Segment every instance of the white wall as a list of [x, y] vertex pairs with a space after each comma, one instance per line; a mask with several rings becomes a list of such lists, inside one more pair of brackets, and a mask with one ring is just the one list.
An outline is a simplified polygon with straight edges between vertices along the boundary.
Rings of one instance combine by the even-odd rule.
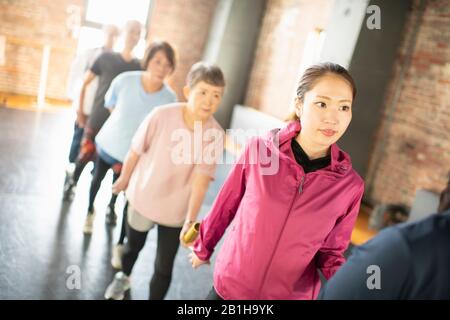
[[345, 68], [349, 67], [355, 47], [361, 28], [365, 26], [366, 10], [369, 0], [335, 0], [330, 19], [324, 33], [326, 33], [321, 55], [320, 61], [324, 62], [328, 61], [340, 64]]

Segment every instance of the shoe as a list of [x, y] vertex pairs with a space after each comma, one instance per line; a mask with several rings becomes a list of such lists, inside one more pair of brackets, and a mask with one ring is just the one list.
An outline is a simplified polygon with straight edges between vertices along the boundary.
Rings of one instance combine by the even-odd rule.
[[88, 214], [86, 217], [85, 224], [83, 229], [83, 233], [86, 234], [92, 234], [93, 228], [93, 223], [95, 218], [95, 214], [93, 210], [91, 212], [90, 210]]
[[112, 253], [111, 264], [114, 269], [118, 269], [118, 270], [122, 269], [122, 259], [124, 247], [124, 245], [115, 245], [113, 248]]
[[105, 222], [109, 225], [114, 226], [116, 225], [117, 217], [116, 213], [115, 212], [114, 206], [110, 205], [108, 207], [108, 212], [106, 215], [106, 217]]
[[67, 164], [65, 171], [66, 171], [66, 175], [69, 176], [73, 176], [74, 170], [75, 172], [75, 167], [76, 167], [75, 163], [71, 163]]
[[123, 300], [125, 295], [126, 291], [130, 289], [130, 281], [128, 276], [126, 276], [123, 272], [119, 272], [117, 273], [116, 273], [112, 282], [107, 288], [104, 295], [105, 299], [110, 300]]

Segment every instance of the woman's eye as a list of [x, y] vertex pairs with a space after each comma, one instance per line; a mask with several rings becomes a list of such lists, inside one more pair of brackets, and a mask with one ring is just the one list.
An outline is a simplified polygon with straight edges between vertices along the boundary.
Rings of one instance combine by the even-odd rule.
[[322, 102], [317, 102], [316, 105], [321, 108], [325, 108], [326, 106], [326, 104]]
[[343, 106], [340, 108], [344, 111], [349, 111], [350, 109], [350, 107], [348, 106]]

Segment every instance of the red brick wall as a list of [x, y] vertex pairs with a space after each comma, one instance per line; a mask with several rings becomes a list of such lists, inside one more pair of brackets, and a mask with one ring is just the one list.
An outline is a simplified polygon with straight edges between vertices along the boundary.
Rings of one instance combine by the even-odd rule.
[[68, 70], [76, 49], [76, 41], [70, 35], [66, 23], [69, 16], [67, 10], [70, 5], [84, 5], [84, 0], [63, 0], [59, 1], [37, 0], [0, 1], [0, 35], [6, 36], [6, 44], [5, 65], [0, 66], [0, 92], [29, 95], [36, 96], [38, 91], [43, 46], [48, 45], [52, 46], [50, 57], [47, 85], [47, 96], [51, 98], [65, 99], [65, 85], [68, 75]]
[[245, 104], [282, 119], [286, 117], [289, 112], [294, 96], [295, 88], [300, 76], [299, 71], [301, 66], [303, 51], [308, 33], [318, 27], [324, 29], [332, 8], [334, 1], [326, 0], [319, 0], [315, 1], [305, 0], [269, 0], [267, 6], [257, 47], [254, 64], [251, 74]]
[[[36, 1], [28, 0], [0, 1], [0, 35], [7, 36], [6, 53], [6, 65], [0, 67], [0, 92], [22, 94], [36, 96], [38, 91], [43, 45], [47, 44], [52, 46], [47, 85], [47, 97], [65, 99], [66, 85], [69, 68], [76, 50], [76, 41], [70, 37], [66, 22], [69, 16], [67, 9], [72, 4], [84, 7], [84, 0], [64, 0], [58, 1], [40, 0]], [[179, 59], [177, 69], [170, 81], [180, 98], [182, 98], [182, 89], [188, 71], [191, 65], [202, 58], [216, 6], [218, 0], [189, 0], [177, 1], [155, 0], [151, 17], [148, 36], [150, 40], [156, 38], [168, 40], [178, 49]]]
[[154, 5], [150, 19], [150, 24], [148, 36], [148, 40], [159, 39], [168, 41], [175, 46], [178, 54], [178, 61], [176, 70], [169, 81], [177, 93], [179, 98], [183, 100], [182, 87], [184, 86], [186, 76], [192, 64], [202, 59], [203, 53], [205, 48], [218, 0], [190, 0], [178, 1], [154, 0]]
[[[450, 2], [445, 0], [428, 1], [418, 34], [416, 46], [413, 52], [411, 65], [406, 71], [406, 75], [402, 83], [399, 82], [400, 69], [405, 60], [407, 41], [413, 30], [414, 17], [417, 12], [417, 1], [409, 17], [405, 30], [404, 39], [400, 47], [391, 82], [386, 96], [384, 110], [384, 118], [379, 130], [375, 152], [382, 152], [372, 159], [379, 159], [379, 164], [370, 163], [369, 172], [374, 173], [373, 192], [369, 195], [374, 201], [389, 202], [400, 202], [411, 205], [417, 188], [422, 188], [440, 191], [445, 185], [447, 173], [450, 169], [450, 9]], [[390, 110], [395, 90], [400, 90], [399, 100], [394, 110], [391, 125], [387, 124], [386, 118]], [[384, 150], [380, 151], [381, 136], [386, 128], [387, 132]]]

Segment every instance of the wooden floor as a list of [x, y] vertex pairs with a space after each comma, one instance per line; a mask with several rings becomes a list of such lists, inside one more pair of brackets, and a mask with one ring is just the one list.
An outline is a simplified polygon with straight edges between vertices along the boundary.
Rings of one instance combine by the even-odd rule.
[[40, 106], [38, 105], [37, 98], [33, 96], [20, 95], [4, 93], [0, 92], [0, 106], [6, 108], [10, 108], [14, 109], [34, 111], [41, 112], [56, 112], [59, 110], [64, 109], [71, 108], [71, 102], [66, 100], [50, 99], [46, 99], [44, 105]]

